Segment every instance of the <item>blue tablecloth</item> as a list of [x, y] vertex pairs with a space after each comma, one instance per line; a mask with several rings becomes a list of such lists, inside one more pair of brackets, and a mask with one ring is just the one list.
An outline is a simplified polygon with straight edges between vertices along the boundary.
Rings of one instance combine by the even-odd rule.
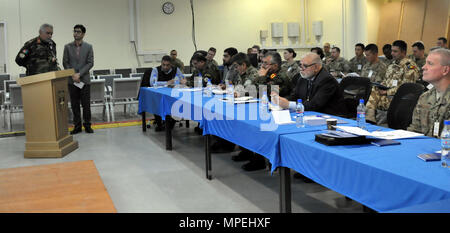
[[314, 141], [314, 135], [318, 132], [306, 132], [306, 133], [283, 135], [280, 140], [281, 152], [280, 166], [291, 168], [310, 178], [320, 184], [355, 200], [379, 212], [391, 210], [450, 198], [450, 169], [441, 168], [439, 162], [425, 162], [417, 158], [418, 154], [436, 151], [440, 149], [440, 141], [434, 138], [424, 137], [398, 140], [402, 144], [382, 147], [370, 145], [336, 146], [327, 146]]
[[450, 199], [445, 199], [447, 200], [444, 200], [433, 202], [422, 204], [417, 205], [403, 208], [392, 210], [385, 212], [386, 213], [450, 213]]
[[[189, 92], [177, 89], [165, 88], [141, 88], [141, 95], [139, 99], [139, 113], [146, 112], [160, 115], [164, 119], [166, 115], [170, 115], [200, 122], [200, 126], [203, 130], [204, 135], [215, 135], [259, 154], [268, 159], [272, 165], [272, 173], [280, 164], [280, 136], [288, 134], [311, 132], [317, 132], [326, 129], [326, 125], [317, 125], [315, 126], [307, 125], [303, 128], [297, 128], [295, 124], [280, 125], [276, 125], [270, 116], [261, 118], [259, 111], [259, 103], [235, 104], [225, 103], [219, 99], [223, 99], [223, 95], [213, 95], [213, 97], [207, 97], [203, 95], [201, 91]], [[344, 125], [353, 126], [357, 126], [355, 121], [339, 117], [333, 117], [348, 123]], [[323, 115], [323, 114], [315, 112], [305, 112], [305, 115]], [[368, 125], [369, 130], [377, 126]], [[295, 113], [291, 113], [292, 119]]]
[[[304, 128], [297, 128], [295, 124], [283, 125], [276, 125], [270, 117], [266, 117], [266, 120], [262, 120], [259, 113], [259, 103], [237, 104], [228, 104], [219, 100], [224, 97], [220, 95], [213, 95], [213, 97], [206, 97], [199, 91], [190, 92], [177, 89], [165, 88], [153, 88], [143, 87], [140, 89], [139, 108], [139, 113], [146, 112], [159, 115], [164, 119], [166, 115], [170, 115], [200, 122], [200, 126], [203, 130], [204, 135], [214, 135], [220, 137], [264, 156], [271, 162], [273, 171], [279, 165], [279, 140], [280, 135], [294, 133], [316, 131], [326, 129], [325, 125], [312, 126], [308, 125]], [[337, 118], [341, 120], [350, 122], [350, 125], [355, 125], [355, 122], [342, 118]], [[306, 112], [305, 115], [318, 115], [321, 113], [311, 112]]]

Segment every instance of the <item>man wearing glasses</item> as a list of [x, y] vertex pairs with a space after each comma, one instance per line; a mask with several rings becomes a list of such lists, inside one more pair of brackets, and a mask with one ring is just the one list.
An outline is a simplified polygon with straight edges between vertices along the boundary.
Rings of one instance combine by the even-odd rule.
[[302, 78], [299, 79], [293, 92], [288, 98], [278, 97], [276, 93], [271, 93], [273, 101], [278, 99], [280, 108], [289, 109], [295, 111], [297, 100], [302, 99], [306, 111], [313, 111], [335, 115], [342, 115], [347, 112], [343, 100], [342, 94], [339, 90], [339, 85], [336, 79], [332, 76], [323, 68], [320, 56], [315, 53], [308, 53], [301, 59], [300, 72]]
[[93, 49], [91, 44], [83, 41], [84, 36], [86, 32], [86, 28], [82, 25], [75, 25], [73, 32], [74, 41], [65, 45], [63, 59], [63, 65], [65, 69], [74, 69], [75, 73], [68, 81], [68, 86], [73, 114], [74, 129], [69, 133], [76, 134], [82, 131], [82, 125], [80, 113], [80, 102], [83, 108], [83, 124], [86, 133], [93, 133], [91, 126], [90, 97], [90, 77], [89, 70], [93, 67], [94, 63]]
[[55, 42], [51, 39], [53, 34], [53, 26], [49, 24], [43, 24], [39, 30], [39, 36], [30, 40], [22, 47], [17, 55], [15, 60], [18, 65], [26, 67], [26, 76], [42, 73], [59, 70], [56, 54], [56, 46]]

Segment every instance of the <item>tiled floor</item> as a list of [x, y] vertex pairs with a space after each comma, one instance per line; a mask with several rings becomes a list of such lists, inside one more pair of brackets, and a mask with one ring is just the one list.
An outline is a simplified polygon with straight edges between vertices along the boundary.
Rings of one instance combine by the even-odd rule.
[[[204, 142], [202, 136], [195, 134], [193, 129], [196, 124], [192, 122], [190, 128], [176, 126], [173, 133], [173, 151], [165, 151], [165, 132], [154, 132], [154, 128], [149, 129], [144, 134], [140, 126], [136, 126], [95, 130], [94, 134], [79, 133], [73, 137], [79, 142], [79, 148], [61, 159], [25, 159], [23, 156], [25, 136], [0, 138], [0, 168], [7, 168], [83, 160], [93, 160], [118, 212], [275, 212], [279, 212], [279, 177], [277, 173], [271, 175], [267, 169], [253, 172], [245, 172], [239, 167], [246, 162], [233, 162], [230, 157], [238, 152], [218, 154], [212, 154], [213, 181], [205, 178]], [[362, 212], [362, 206], [356, 202], [347, 200], [341, 195], [317, 184], [309, 184], [296, 179], [292, 179], [292, 212]], [[23, 114], [18, 112], [13, 120], [13, 130], [23, 130]], [[141, 119], [139, 116], [128, 116], [119, 111], [115, 114], [117, 120]], [[93, 116], [93, 122], [102, 122], [100, 108]], [[1, 126], [3, 126], [3, 118], [0, 118]]]

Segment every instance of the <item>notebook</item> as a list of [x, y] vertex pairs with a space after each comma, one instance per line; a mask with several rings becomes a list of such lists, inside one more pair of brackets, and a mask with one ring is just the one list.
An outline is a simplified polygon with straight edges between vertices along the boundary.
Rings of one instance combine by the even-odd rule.
[[433, 161], [440, 161], [441, 159], [441, 154], [439, 153], [422, 153], [424, 154], [419, 154], [417, 157], [421, 159], [426, 162]]

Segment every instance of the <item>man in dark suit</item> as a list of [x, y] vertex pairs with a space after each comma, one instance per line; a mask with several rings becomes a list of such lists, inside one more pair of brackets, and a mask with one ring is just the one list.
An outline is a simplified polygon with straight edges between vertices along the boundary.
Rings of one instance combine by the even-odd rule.
[[346, 113], [346, 107], [343, 101], [343, 96], [339, 89], [339, 85], [335, 78], [332, 76], [323, 68], [321, 59], [316, 53], [308, 53], [301, 59], [301, 79], [299, 79], [294, 90], [288, 98], [279, 97], [276, 93], [272, 93], [272, 101], [279, 99], [279, 106], [285, 109], [288, 108], [295, 111], [297, 100], [302, 98], [305, 111], [315, 111], [328, 114], [337, 115], [342, 115]]
[[84, 36], [86, 32], [86, 28], [82, 25], [76, 25], [75, 24], [73, 34], [75, 41], [64, 45], [63, 65], [65, 69], [74, 69], [75, 73], [68, 81], [69, 87], [68, 87], [70, 95], [72, 109], [74, 117], [73, 116], [74, 129], [69, 133], [76, 134], [82, 131], [82, 125], [80, 113], [80, 102], [83, 108], [83, 123], [86, 133], [93, 133], [91, 126], [90, 97], [90, 77], [89, 70], [93, 67], [94, 61], [93, 50], [91, 45], [83, 41]]

